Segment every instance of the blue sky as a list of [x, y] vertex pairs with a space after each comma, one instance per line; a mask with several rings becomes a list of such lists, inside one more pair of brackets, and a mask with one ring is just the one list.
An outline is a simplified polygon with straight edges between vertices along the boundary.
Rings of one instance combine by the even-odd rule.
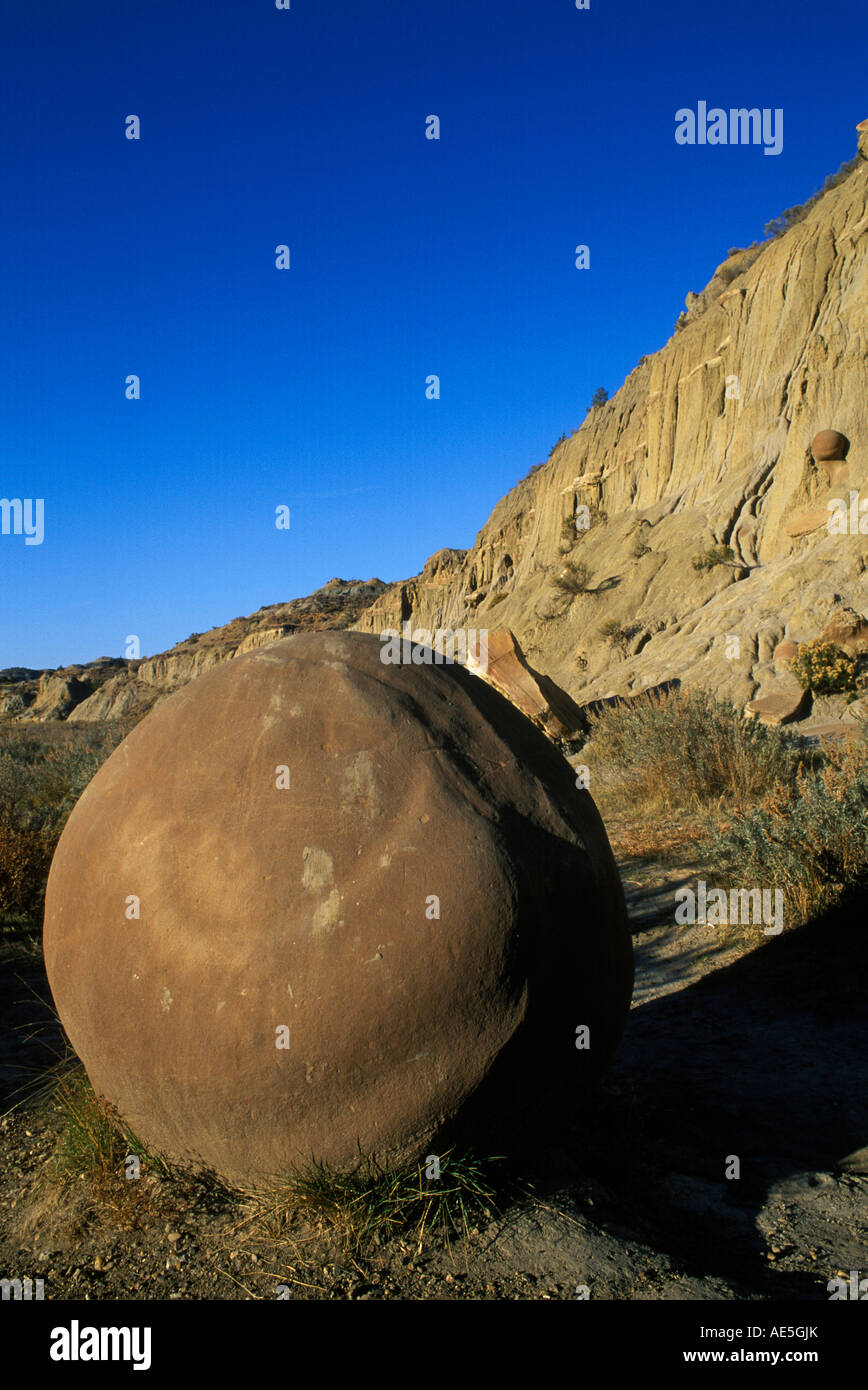
[[[868, 115], [864, 78], [864, 7], [851, 2], [783, 9], [779, 0], [736, 0], [726, 6], [599, 0], [580, 12], [572, 0], [333, 0], [292, 0], [289, 12], [266, 0], [206, 0], [21, 4], [3, 0], [0, 57], [0, 279], [0, 498], [45, 499], [43, 544], [0, 534], [0, 666], [51, 667], [123, 653], [126, 635], [138, 634], [144, 655], [264, 605], [308, 593], [332, 578], [409, 577], [441, 546], [468, 547], [498, 498], [583, 417], [596, 386], [614, 392], [641, 356], [666, 342], [689, 289], [700, 290], [730, 247], [762, 238], [765, 221], [806, 198], [856, 150], [855, 124]], [[679, 146], [674, 139], [676, 110], [708, 106], [783, 109], [783, 152], [766, 157], [761, 146]], [[590, 270], [575, 269], [576, 244], [590, 246]], [[275, 506], [290, 506], [290, 530], [275, 529]], [[141, 140], [124, 138], [129, 114], [141, 117]], [[440, 141], [424, 138], [429, 114], [441, 118]], [[141, 377], [141, 399], [125, 399], [128, 375]], [[428, 375], [440, 375], [440, 400], [425, 399]], [[277, 245], [290, 246], [290, 270], [275, 268]]]

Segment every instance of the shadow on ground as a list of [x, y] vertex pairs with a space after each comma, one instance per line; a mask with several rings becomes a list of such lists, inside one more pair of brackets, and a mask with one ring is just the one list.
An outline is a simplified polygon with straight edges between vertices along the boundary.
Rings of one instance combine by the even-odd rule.
[[45, 1074], [68, 1050], [65, 1036], [55, 1014], [37, 936], [21, 940], [4, 942], [0, 956], [0, 1115], [16, 1102], [23, 1092], [37, 1085]]
[[[836, 1269], [865, 1264], [866, 1155], [839, 1168], [840, 1161], [868, 1143], [868, 1108], [864, 1078], [868, 1036], [865, 1002], [868, 977], [868, 939], [864, 900], [801, 929], [769, 940], [746, 956], [678, 990], [634, 1007], [619, 1051], [602, 1091], [585, 1106], [566, 1148], [574, 1164], [601, 1183], [607, 1199], [596, 1205], [595, 1220], [674, 1254], [688, 1272], [746, 1281], [765, 1297], [827, 1298], [825, 1285]], [[740, 1178], [724, 1176], [732, 1155], [740, 1160]]]

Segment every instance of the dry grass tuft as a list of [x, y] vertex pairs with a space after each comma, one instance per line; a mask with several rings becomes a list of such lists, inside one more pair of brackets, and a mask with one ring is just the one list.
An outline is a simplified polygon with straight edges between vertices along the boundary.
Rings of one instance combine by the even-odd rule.
[[164, 1213], [154, 1179], [168, 1177], [172, 1173], [168, 1164], [141, 1144], [104, 1101], [97, 1097], [81, 1065], [77, 1062], [63, 1064], [47, 1082], [55, 1108], [61, 1116], [57, 1145], [45, 1173], [47, 1181], [62, 1192], [74, 1187], [78, 1198], [84, 1197], [84, 1213], [96, 1211], [128, 1230], [151, 1224]]
[[351, 1171], [340, 1171], [318, 1161], [292, 1170], [282, 1181], [250, 1190], [246, 1194], [255, 1226], [272, 1237], [282, 1236], [301, 1218], [320, 1232], [335, 1237], [342, 1249], [356, 1253], [398, 1235], [411, 1236], [420, 1251], [429, 1242], [448, 1246], [453, 1237], [468, 1236], [476, 1218], [488, 1219], [498, 1206], [498, 1193], [504, 1185], [494, 1177], [494, 1165], [504, 1161], [499, 1156], [482, 1159], [450, 1150], [440, 1157], [440, 1178], [428, 1178], [425, 1163], [392, 1169], [382, 1168], [373, 1159], [364, 1159]]

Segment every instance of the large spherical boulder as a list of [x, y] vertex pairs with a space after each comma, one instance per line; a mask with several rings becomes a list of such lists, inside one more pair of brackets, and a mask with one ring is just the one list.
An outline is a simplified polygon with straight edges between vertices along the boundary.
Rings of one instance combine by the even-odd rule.
[[383, 665], [378, 637], [356, 633], [307, 633], [219, 666], [150, 712], [100, 769], [74, 809], [55, 853], [46, 895], [44, 955], [58, 1014], [95, 1087], [144, 1142], [172, 1158], [205, 1164], [232, 1180], [263, 1179], [314, 1159], [342, 1167], [370, 1154], [383, 1163], [416, 1159], [452, 1142], [507, 1143], [559, 1118], [604, 1071], [623, 1029], [632, 986], [632, 955], [620, 882], [600, 817], [557, 749], [495, 690], [457, 665]]

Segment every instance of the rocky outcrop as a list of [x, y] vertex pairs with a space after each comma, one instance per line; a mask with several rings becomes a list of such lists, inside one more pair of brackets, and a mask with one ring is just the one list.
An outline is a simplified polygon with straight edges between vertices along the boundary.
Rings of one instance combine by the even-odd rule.
[[[783, 663], [772, 658], [781, 641], [804, 642], [822, 629], [831, 603], [842, 601], [862, 615], [868, 614], [865, 535], [830, 533], [828, 504], [868, 494], [868, 166], [863, 160], [817, 201], [789, 231], [723, 261], [664, 348], [642, 360], [609, 402], [592, 410], [579, 430], [499, 502], [469, 551], [442, 550], [413, 578], [391, 586], [354, 626], [373, 633], [407, 622], [425, 628], [509, 628], [530, 660], [581, 704], [612, 694], [632, 694], [669, 680], [710, 688], [739, 705], [792, 686]], [[590, 583], [573, 595], [555, 585], [565, 560], [587, 566]], [[733, 558], [694, 568], [726, 547]]]
[[776, 694], [748, 702], [744, 709], [747, 715], [758, 719], [760, 723], [775, 726], [792, 723], [803, 717], [810, 710], [811, 702], [808, 692], [795, 688], [789, 692]]
[[840, 605], [830, 614], [826, 624], [817, 639], [820, 643], [829, 644], [839, 648], [848, 655], [854, 657], [865, 655], [868, 651], [868, 620], [845, 605]]
[[246, 1183], [318, 1160], [343, 1168], [369, 1156], [383, 1165], [439, 1154], [456, 1141], [485, 1152], [533, 1134], [534, 1145], [605, 1070], [626, 1020], [632, 985], [632, 953], [621, 884], [600, 817], [558, 750], [496, 691], [457, 665], [383, 665], [379, 642], [358, 633], [316, 632], [294, 636], [208, 672], [149, 714], [101, 767], [72, 812], [55, 853], [47, 888], [44, 939], [46, 969], [60, 1018], [96, 1089], [149, 1147]]
[[298, 631], [346, 628], [386, 587], [381, 580], [347, 581], [335, 578], [314, 594], [282, 604], [271, 605], [202, 634], [195, 633], [169, 651], [144, 659], [100, 658], [95, 662], [47, 671], [10, 668], [0, 671], [0, 718], [45, 721], [68, 719], [73, 722], [135, 720], [189, 681], [220, 664]]
[[101, 658], [88, 665], [76, 665], [54, 671], [26, 671], [19, 673], [8, 671], [0, 673], [0, 715], [16, 717], [24, 721], [42, 722], [74, 718], [77, 710], [120, 671], [125, 670], [127, 663], [118, 658]]
[[585, 716], [573, 700], [549, 678], [536, 671], [530, 666], [513, 634], [507, 630], [495, 630], [487, 634], [484, 665], [470, 658], [466, 664], [470, 670], [484, 678], [510, 700], [512, 704], [554, 739], [568, 741], [586, 726]]

